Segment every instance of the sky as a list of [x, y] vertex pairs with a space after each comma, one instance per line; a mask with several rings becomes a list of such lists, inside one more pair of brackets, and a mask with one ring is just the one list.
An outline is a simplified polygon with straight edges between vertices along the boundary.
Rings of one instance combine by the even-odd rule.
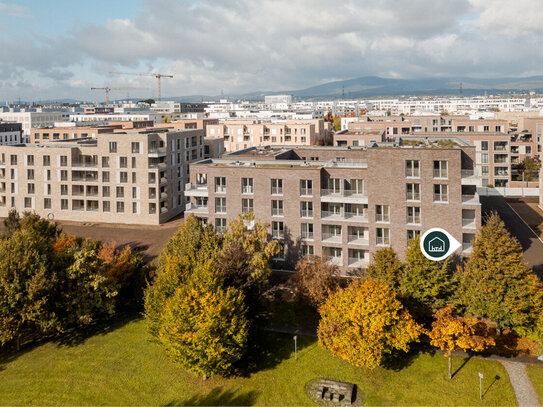
[[163, 79], [163, 96], [236, 94], [255, 91], [276, 91], [300, 89], [332, 81], [371, 75], [395, 78], [452, 77], [519, 77], [543, 74], [543, 0], [343, 0], [336, 3], [322, 0], [98, 0], [84, 2], [69, 0], [0, 0], [0, 100], [34, 100], [72, 98], [93, 101], [103, 101], [103, 92], [90, 91], [90, 87], [114, 87], [131, 88], [111, 91], [111, 98], [157, 97], [157, 79], [143, 76], [110, 74], [114, 71], [126, 73], [157, 72], [174, 75], [173, 79]]

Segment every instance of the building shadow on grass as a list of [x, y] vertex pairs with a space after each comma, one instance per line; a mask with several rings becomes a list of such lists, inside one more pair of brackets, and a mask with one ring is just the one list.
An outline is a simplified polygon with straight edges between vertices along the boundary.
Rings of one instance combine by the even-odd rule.
[[216, 388], [209, 392], [207, 395], [195, 396], [185, 399], [181, 399], [173, 400], [166, 404], [166, 406], [250, 406], [255, 404], [257, 398], [260, 393], [256, 391], [251, 391], [243, 393], [239, 393], [231, 390], [224, 390], [221, 388]]

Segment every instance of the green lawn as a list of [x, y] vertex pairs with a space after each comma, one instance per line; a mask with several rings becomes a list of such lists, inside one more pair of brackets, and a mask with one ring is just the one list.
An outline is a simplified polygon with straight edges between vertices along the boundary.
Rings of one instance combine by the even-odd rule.
[[[413, 358], [408, 366], [396, 371], [379, 368], [373, 371], [354, 367], [317, 346], [314, 338], [302, 337], [297, 361], [293, 356], [291, 335], [270, 334], [267, 338], [268, 352], [259, 356], [259, 370], [247, 376], [227, 379], [214, 377], [206, 381], [170, 364], [159, 344], [150, 341], [142, 320], [128, 320], [106, 333], [97, 334], [77, 344], [67, 345], [48, 343], [10, 357], [0, 355], [0, 405], [173, 405], [177, 404], [206, 405], [218, 404], [225, 405], [312, 405], [304, 392], [304, 386], [309, 380], [320, 377], [334, 378], [356, 383], [364, 394], [367, 405], [516, 405], [515, 399], [504, 368], [496, 362], [476, 359], [470, 359], [452, 380], [446, 379], [447, 360], [441, 355], [422, 355]], [[484, 389], [489, 388], [482, 402], [478, 398], [478, 372], [483, 372], [486, 378], [501, 377], [491, 385], [491, 379], [485, 379]], [[453, 360], [455, 370], [463, 363], [464, 359], [458, 358]]]
[[533, 385], [539, 396], [540, 403], [543, 403], [543, 367], [539, 365], [533, 365], [527, 364], [527, 371]]

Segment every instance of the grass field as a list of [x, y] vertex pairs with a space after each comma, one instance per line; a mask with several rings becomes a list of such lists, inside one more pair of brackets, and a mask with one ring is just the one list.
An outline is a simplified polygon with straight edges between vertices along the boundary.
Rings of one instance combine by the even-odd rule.
[[[372, 371], [354, 367], [319, 347], [313, 337], [300, 337], [298, 359], [294, 360], [292, 335], [268, 334], [265, 346], [267, 352], [257, 355], [258, 369], [245, 377], [227, 378], [213, 377], [205, 381], [171, 364], [160, 346], [150, 340], [141, 319], [117, 320], [110, 329], [71, 344], [45, 343], [12, 356], [0, 355], [0, 405], [224, 405], [312, 405], [304, 392], [304, 386], [309, 380], [321, 377], [332, 378], [357, 383], [367, 405], [516, 405], [515, 399], [505, 370], [499, 363], [477, 359], [469, 359], [451, 381], [446, 378], [447, 361], [442, 355], [421, 354], [405, 359], [406, 366], [387, 369], [381, 368]], [[484, 373], [486, 379], [483, 388], [485, 395], [481, 402], [478, 398], [478, 372]], [[466, 360], [456, 357], [453, 367], [457, 370]]]
[[540, 404], [543, 404], [543, 367], [541, 366], [527, 364], [527, 371], [533, 385], [539, 396]]

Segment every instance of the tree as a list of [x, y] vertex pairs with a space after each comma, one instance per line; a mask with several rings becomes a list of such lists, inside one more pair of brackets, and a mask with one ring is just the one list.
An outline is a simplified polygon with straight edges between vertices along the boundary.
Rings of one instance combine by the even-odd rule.
[[9, 210], [8, 216], [3, 222], [6, 230], [5, 235], [6, 238], [9, 238], [14, 232], [20, 228], [20, 218], [19, 214], [16, 209], [13, 208]]
[[387, 247], [379, 250], [373, 255], [372, 262], [369, 266], [366, 271], [367, 276], [380, 281], [392, 288], [397, 289], [399, 285], [399, 281], [403, 271], [403, 266], [393, 249]]
[[463, 308], [466, 314], [489, 319], [498, 323], [500, 327], [512, 328], [521, 334], [528, 332], [534, 327], [543, 309], [543, 285], [533, 273], [522, 261], [522, 249], [518, 240], [510, 235], [498, 214], [494, 212], [485, 219], [485, 223], [480, 229], [473, 243], [473, 250], [464, 266], [458, 269], [459, 278], [458, 301]]
[[448, 378], [452, 379], [452, 363], [451, 352], [455, 350], [472, 351], [480, 352], [490, 346], [495, 345], [494, 339], [489, 336], [487, 327], [484, 323], [472, 317], [460, 317], [453, 315], [453, 306], [450, 305], [437, 311], [435, 315], [435, 320], [432, 324], [432, 329], [428, 334], [431, 340], [430, 344], [446, 351], [446, 355], [449, 361], [448, 366]]
[[296, 265], [296, 283], [299, 295], [314, 307], [318, 307], [325, 303], [329, 296], [339, 288], [339, 282], [338, 278], [339, 272], [337, 266], [329, 264], [320, 257], [313, 256], [300, 259]]
[[523, 180], [530, 181], [534, 179], [537, 175], [537, 173], [541, 167], [541, 161], [537, 157], [533, 157], [527, 156], [517, 167], [518, 171], [523, 175]]
[[456, 284], [456, 279], [450, 269], [448, 259], [442, 262], [438, 262], [427, 259], [422, 253], [420, 249], [420, 236], [410, 240], [406, 252], [406, 262], [401, 276], [399, 282], [399, 291], [404, 303], [417, 320], [422, 320], [430, 318], [434, 312], [443, 307], [448, 303], [455, 290]]
[[235, 363], [239, 361], [244, 354], [247, 343], [248, 333], [248, 324], [243, 295], [240, 291], [232, 287], [224, 288], [210, 284], [196, 284], [191, 283], [178, 287], [165, 306], [158, 332], [158, 337], [165, 347], [167, 352], [172, 359], [186, 368], [198, 374], [202, 374], [205, 378], [214, 374], [227, 374], [231, 373]]
[[331, 126], [334, 131], [340, 131], [341, 129], [341, 118], [337, 116], [334, 116], [332, 121], [332, 125]]
[[319, 344], [328, 349], [336, 356], [340, 356], [356, 366], [363, 366], [374, 368], [380, 365], [385, 356], [395, 350], [409, 351], [409, 343], [417, 340], [421, 332], [421, 328], [412, 318], [409, 313], [396, 298], [392, 289], [386, 285], [376, 280], [368, 279], [354, 282], [347, 287], [334, 293], [319, 310], [321, 317], [318, 329]]

